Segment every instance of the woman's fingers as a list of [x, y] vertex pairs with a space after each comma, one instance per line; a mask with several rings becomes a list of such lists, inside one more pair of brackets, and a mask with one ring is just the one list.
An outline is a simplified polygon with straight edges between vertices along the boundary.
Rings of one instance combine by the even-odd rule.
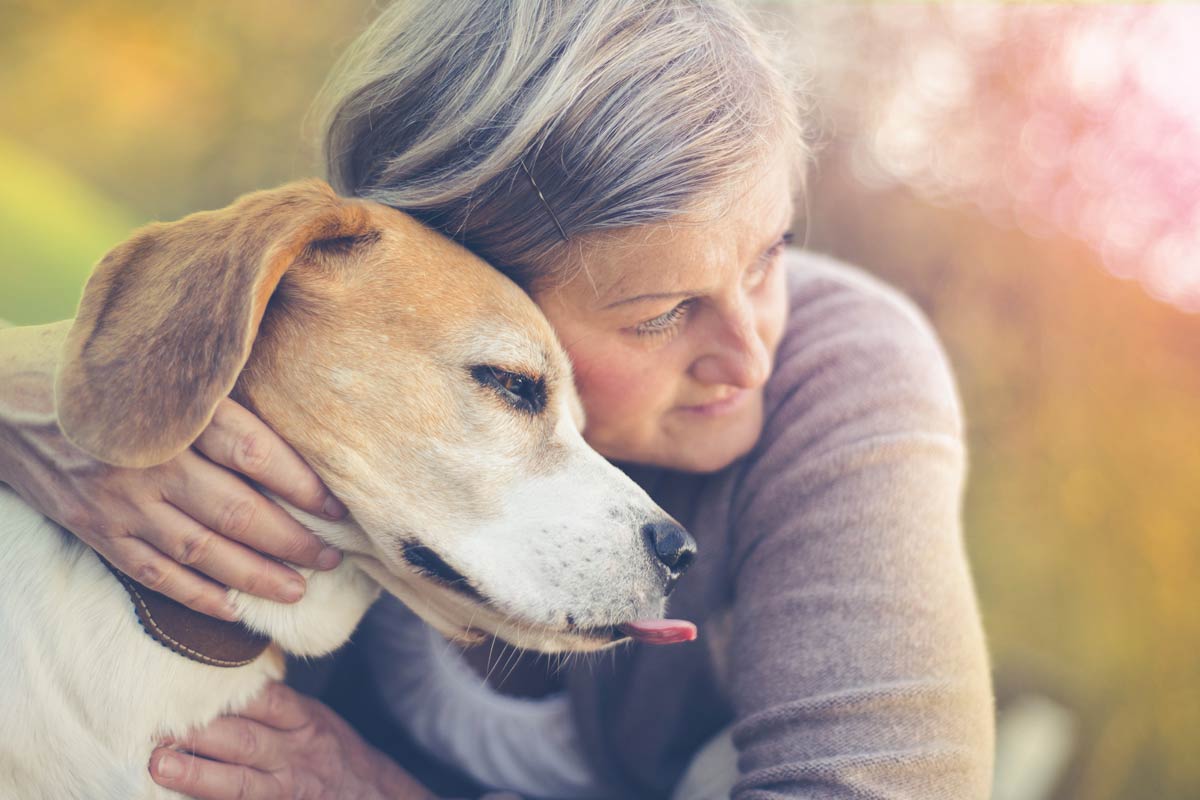
[[280, 731], [294, 731], [313, 721], [312, 709], [308, 706], [309, 700], [283, 683], [271, 682], [246, 705], [239, 713], [240, 717], [262, 723]]
[[150, 767], [151, 776], [158, 784], [199, 800], [234, 800], [241, 799], [269, 800], [289, 797], [286, 789], [276, 776], [238, 764], [227, 764], [175, 751], [168, 748], [158, 748], [151, 754]]
[[131, 578], [146, 587], [167, 596], [192, 609], [208, 615], [231, 621], [238, 620], [237, 611], [228, 600], [226, 587], [213, 582], [174, 561], [145, 542], [131, 535], [103, 543], [108, 547], [96, 546], [103, 556]]
[[201, 729], [190, 734], [183, 740], [170, 743], [173, 748], [212, 760], [247, 766], [266, 772], [274, 772], [287, 766], [287, 743], [284, 733], [253, 720], [242, 717], [226, 716], [218, 718]]
[[[195, 452], [186, 451], [177, 458], [177, 468], [170, 479], [164, 481], [163, 494], [172, 504], [207, 528], [253, 549], [298, 565], [326, 569], [336, 566], [340, 559], [338, 551], [327, 546], [281, 507], [255, 490], [230, 471], [209, 461]], [[251, 593], [266, 596], [263, 592], [253, 591]]]
[[294, 736], [307, 726], [312, 730], [313, 718], [304, 698], [283, 684], [271, 682], [236, 716], [223, 716], [192, 732], [181, 740], [167, 743], [175, 750], [160, 748], [152, 754], [150, 768], [156, 782], [197, 798], [277, 797], [285, 795], [285, 791], [295, 778], [294, 759], [307, 755]]
[[248, 410], [227, 397], [218, 404], [212, 420], [195, 443], [195, 447], [215, 462], [247, 476], [299, 508], [334, 520], [342, 518], [347, 510], [324, 485], [316, 474], [291, 447], [268, 426]]
[[[328, 547], [281, 508], [220, 464], [244, 473], [299, 508], [336, 519], [345, 512], [299, 455], [253, 414], [227, 398], [219, 403], [214, 420], [195, 446], [212, 460], [191, 449], [162, 465], [144, 469], [126, 469], [100, 463], [66, 439], [55, 422], [53, 392], [57, 346], [31, 352], [17, 364], [22, 381], [0, 380], [0, 407], [7, 403], [16, 413], [13, 420], [1, 420], [0, 472], [30, 504], [74, 533], [131, 578], [198, 611], [229, 620], [237, 616], [226, 600], [226, 589], [201, 573], [252, 594], [285, 601], [299, 597], [304, 585], [299, 575], [248, 547], [305, 566], [329, 569], [340, 563], [340, 553]], [[172, 504], [182, 515], [165, 513]], [[241, 544], [224, 541], [226, 533]]]
[[293, 748], [289, 746], [288, 736], [313, 723], [313, 718], [304, 698], [284, 684], [271, 681], [236, 715], [219, 717], [202, 728], [191, 732], [183, 739], [169, 742], [170, 746], [211, 759], [250, 766], [263, 771], [276, 771], [288, 766], [288, 755]]
[[182, 740], [162, 743], [194, 754], [194, 764], [172, 751], [156, 750], [151, 758], [151, 772], [157, 782], [199, 798], [224, 798], [294, 796], [352, 798], [434, 798], [430, 793], [395, 763], [363, 741], [353, 728], [328, 707], [281, 684], [271, 682], [235, 717], [220, 717]]
[[149, 525], [141, 536], [171, 559], [211, 578], [227, 587], [279, 602], [290, 603], [299, 600], [305, 592], [305, 581], [297, 572], [282, 564], [211, 530], [168, 503], [161, 503], [147, 510]]

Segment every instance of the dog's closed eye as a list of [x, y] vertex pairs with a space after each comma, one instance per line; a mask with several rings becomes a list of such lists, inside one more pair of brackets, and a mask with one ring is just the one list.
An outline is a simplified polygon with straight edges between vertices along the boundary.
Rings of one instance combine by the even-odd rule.
[[483, 387], [491, 390], [499, 397], [515, 409], [534, 415], [541, 413], [546, 404], [546, 387], [544, 378], [537, 376], [531, 376], [489, 365], [476, 365], [469, 370], [475, 381]]
[[380, 231], [373, 230], [360, 234], [340, 236], [315, 240], [308, 245], [306, 249], [309, 254], [319, 256], [346, 256], [356, 249], [373, 244], [380, 239]]

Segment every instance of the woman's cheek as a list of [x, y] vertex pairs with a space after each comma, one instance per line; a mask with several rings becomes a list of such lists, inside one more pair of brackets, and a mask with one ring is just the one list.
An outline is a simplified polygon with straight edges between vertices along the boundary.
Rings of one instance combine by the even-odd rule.
[[758, 323], [758, 333], [773, 361], [778, 346], [783, 336], [788, 310], [788, 302], [785, 270], [777, 267], [770, 278], [771, 283], [767, 288], [766, 296], [761, 301]]
[[662, 380], [662, 370], [624, 353], [570, 352], [577, 386], [587, 417], [585, 436], [589, 443], [607, 455], [608, 451], [619, 450], [623, 452], [635, 444], [639, 434], [645, 435], [647, 425], [667, 401], [669, 392]]

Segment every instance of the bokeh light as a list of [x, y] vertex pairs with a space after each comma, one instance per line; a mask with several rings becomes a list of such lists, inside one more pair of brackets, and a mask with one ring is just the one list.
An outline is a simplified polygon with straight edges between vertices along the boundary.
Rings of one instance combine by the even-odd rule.
[[[1063, 232], [1093, 247], [1113, 275], [1139, 280], [1154, 297], [1192, 312], [1200, 312], [1200, 226], [1200, 47], [1200, 5], [1006, 7], [981, 4], [935, 6], [787, 4], [774, 12], [801, 33], [803, 46], [792, 49], [799, 64], [816, 78], [839, 131], [852, 131], [854, 175], [867, 186], [905, 184], [933, 202], [975, 205], [997, 223], [1015, 225], [1034, 237]], [[847, 49], [863, 57], [846, 59]]]

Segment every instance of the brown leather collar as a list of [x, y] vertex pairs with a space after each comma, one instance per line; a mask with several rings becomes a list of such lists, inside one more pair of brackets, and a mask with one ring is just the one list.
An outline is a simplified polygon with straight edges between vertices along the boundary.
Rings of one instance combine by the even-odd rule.
[[100, 559], [119, 581], [131, 598], [140, 624], [151, 638], [180, 655], [197, 662], [216, 667], [236, 667], [250, 664], [270, 646], [270, 639], [249, 629], [241, 623], [224, 621], [194, 611], [166, 596], [141, 586], [101, 557]]

